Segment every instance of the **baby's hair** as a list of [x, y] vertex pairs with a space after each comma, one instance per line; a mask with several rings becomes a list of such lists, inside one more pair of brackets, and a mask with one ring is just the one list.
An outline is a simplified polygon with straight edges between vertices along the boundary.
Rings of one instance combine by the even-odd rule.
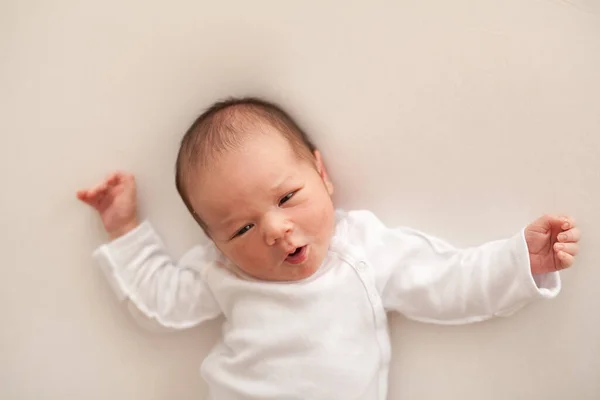
[[261, 127], [266, 125], [276, 129], [290, 144], [297, 155], [303, 158], [310, 159], [316, 149], [306, 133], [300, 127], [289, 114], [276, 104], [254, 97], [232, 98], [214, 103], [194, 121], [182, 138], [176, 162], [176, 187], [178, 192], [187, 208], [206, 234], [210, 236], [206, 225], [195, 211], [190, 201], [186, 188], [190, 171], [199, 167], [203, 169], [208, 169], [220, 155], [229, 150], [239, 147], [252, 131], [259, 133]]

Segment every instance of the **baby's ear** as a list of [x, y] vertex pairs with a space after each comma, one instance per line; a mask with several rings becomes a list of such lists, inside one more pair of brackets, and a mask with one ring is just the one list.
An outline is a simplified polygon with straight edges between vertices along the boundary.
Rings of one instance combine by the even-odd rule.
[[320, 175], [325, 185], [329, 195], [333, 195], [334, 187], [330, 179], [323, 161], [321, 153], [316, 149], [313, 154], [314, 154], [317, 171]]

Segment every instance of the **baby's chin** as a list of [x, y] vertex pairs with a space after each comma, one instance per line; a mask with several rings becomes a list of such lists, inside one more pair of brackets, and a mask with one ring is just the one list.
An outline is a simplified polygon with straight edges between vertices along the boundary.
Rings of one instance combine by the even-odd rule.
[[284, 263], [270, 273], [264, 274], [251, 274], [257, 279], [270, 282], [287, 282], [300, 281], [309, 278], [317, 272], [319, 268], [319, 264], [314, 263], [310, 263], [295, 265], [284, 262]]
[[310, 277], [315, 274], [319, 270], [318, 266], [308, 265], [291, 265], [284, 263], [275, 272], [267, 274], [260, 276], [255, 276], [255, 278], [265, 281], [274, 282], [287, 282], [298, 281], [306, 279]]
[[251, 271], [247, 269], [241, 268], [244, 272], [254, 278], [262, 281], [279, 282], [288, 282], [304, 280], [315, 274], [319, 269], [324, 260], [324, 255], [322, 255], [311, 246], [307, 246], [305, 257], [300, 252], [296, 258], [292, 257], [288, 258], [274, 268], [266, 270], [257, 270]]

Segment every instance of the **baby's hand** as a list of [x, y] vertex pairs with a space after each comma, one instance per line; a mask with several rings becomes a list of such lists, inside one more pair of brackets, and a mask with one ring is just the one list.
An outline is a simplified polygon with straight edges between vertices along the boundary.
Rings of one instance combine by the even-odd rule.
[[576, 226], [574, 221], [571, 217], [565, 216], [559, 216], [547, 215], [538, 219], [525, 228], [525, 237], [529, 251], [532, 274], [538, 274], [556, 271], [570, 267], [574, 262], [574, 258], [577, 254], [579, 249], [578, 242], [580, 239], [580, 231]]
[[77, 191], [77, 198], [95, 208], [99, 213], [105, 228], [112, 240], [125, 234], [138, 226], [137, 213], [136, 188], [135, 179], [133, 175], [121, 172], [114, 172], [107, 179], [91, 189]]

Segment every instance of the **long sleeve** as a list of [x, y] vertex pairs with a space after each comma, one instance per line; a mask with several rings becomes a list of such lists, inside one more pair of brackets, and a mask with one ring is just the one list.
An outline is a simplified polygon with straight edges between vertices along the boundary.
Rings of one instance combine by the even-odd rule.
[[141, 314], [163, 327], [177, 330], [191, 327], [218, 316], [221, 312], [219, 306], [203, 278], [204, 268], [215, 258], [209, 248], [195, 247], [185, 254], [177, 264], [172, 260], [159, 237], [149, 222], [145, 221], [133, 231], [113, 241], [98, 248], [94, 253], [94, 257], [120, 300], [129, 301]]
[[365, 255], [373, 267], [377, 287], [386, 310], [399, 312], [409, 318], [420, 321], [447, 324], [459, 324], [480, 321], [497, 316], [508, 316], [535, 299], [555, 297], [560, 290], [560, 278], [557, 272], [541, 275], [531, 276], [529, 254], [523, 231], [506, 240], [493, 241], [477, 247], [458, 249], [439, 239], [411, 229], [388, 229], [372, 213], [365, 211], [355, 211], [348, 214], [352, 236], [364, 247]]

